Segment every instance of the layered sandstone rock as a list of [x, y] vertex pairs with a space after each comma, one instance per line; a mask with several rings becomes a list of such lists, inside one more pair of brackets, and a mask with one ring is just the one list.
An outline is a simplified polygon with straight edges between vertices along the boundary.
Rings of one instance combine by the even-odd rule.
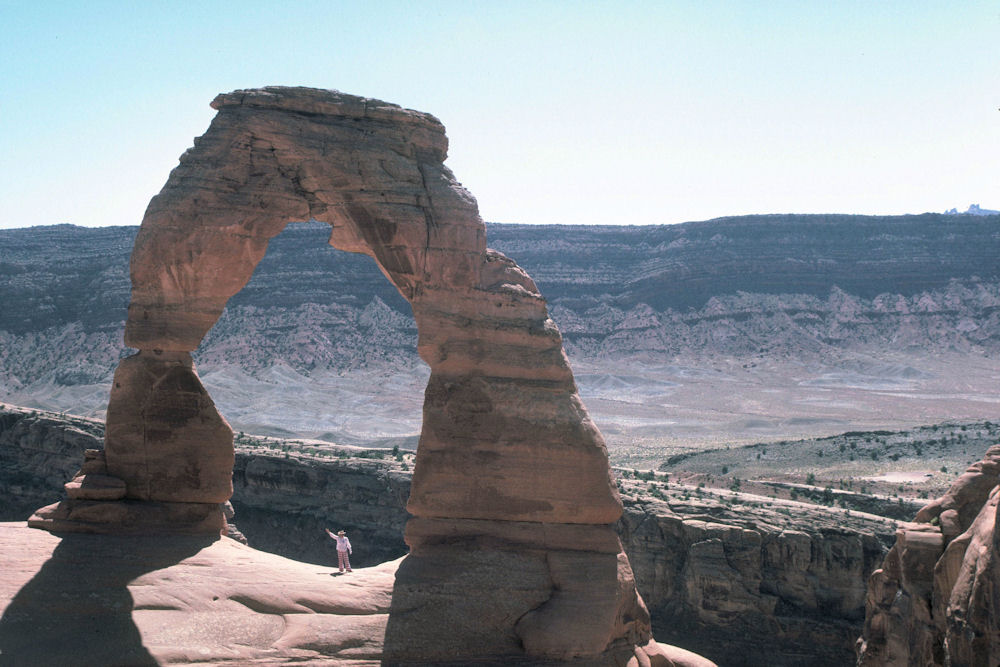
[[1000, 445], [990, 448], [983, 459], [960, 476], [945, 495], [922, 508], [913, 522], [897, 532], [897, 540], [880, 569], [873, 573], [869, 582], [864, 633], [858, 644], [860, 665], [994, 665], [1000, 662], [1000, 536], [997, 507], [1000, 494], [1000, 449]]
[[852, 661], [855, 641], [864, 619], [865, 581], [882, 560], [891, 542], [895, 522], [858, 512], [746, 494], [706, 493], [683, 497], [696, 490], [672, 485], [660, 500], [642, 492], [643, 485], [628, 480], [624, 486], [625, 513], [618, 527], [643, 598], [650, 608], [655, 636], [664, 641], [680, 643], [724, 665], [844, 665]]
[[232, 467], [231, 433], [199, 382], [189, 356], [221, 314], [226, 302], [246, 284], [270, 242], [290, 221], [315, 219], [331, 225], [331, 246], [368, 255], [413, 308], [418, 330], [418, 352], [431, 368], [422, 431], [408, 508], [414, 516], [406, 531], [411, 552], [397, 574], [384, 651], [387, 662], [505, 659], [584, 660], [608, 664], [664, 662], [651, 638], [649, 616], [636, 591], [629, 563], [611, 526], [623, 509], [610, 472], [604, 441], [580, 402], [559, 334], [533, 281], [511, 260], [486, 248], [485, 229], [474, 201], [443, 164], [448, 149], [443, 126], [431, 116], [382, 102], [313, 89], [269, 88], [220, 95], [212, 104], [219, 112], [206, 134], [197, 140], [148, 207], [131, 258], [132, 296], [124, 341], [141, 352], [120, 364], [107, 414], [106, 475], [120, 479], [127, 491], [124, 500], [70, 500], [38, 512], [31, 525], [55, 529], [106, 532], [137, 530], [146, 511], [155, 530], [180, 527], [191, 532], [218, 530]]
[[[727, 492], [709, 493], [679, 484], [653, 483], [663, 498], [651, 494], [650, 483], [627, 476], [620, 479], [625, 512], [616, 527], [629, 559], [639, 592], [649, 608], [655, 637], [690, 647], [723, 665], [757, 665], [846, 664], [852, 662], [855, 640], [863, 629], [866, 579], [880, 565], [895, 538], [896, 522], [861, 512]], [[237, 523], [254, 548], [319, 565], [330, 565], [337, 560], [329, 544], [318, 540], [332, 520], [348, 531], [355, 547], [352, 561], [356, 568], [398, 558], [407, 552], [402, 540], [411, 473], [390, 457], [380, 459], [351, 448], [310, 453], [280, 453], [241, 437], [237, 442], [233, 500]], [[34, 494], [35, 506], [57, 494], [65, 477], [45, 484], [49, 469], [73, 471], [85, 449], [100, 446], [100, 437], [76, 441], [73, 448], [60, 444], [88, 429], [100, 435], [100, 423], [0, 409], [0, 491], [15, 499], [21, 493], [8, 484], [18, 483], [21, 489], [46, 487], [45, 494]]]

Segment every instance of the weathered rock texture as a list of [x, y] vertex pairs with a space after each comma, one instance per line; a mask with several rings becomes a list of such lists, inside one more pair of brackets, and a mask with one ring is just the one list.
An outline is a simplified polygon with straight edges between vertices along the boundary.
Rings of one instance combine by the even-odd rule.
[[864, 633], [858, 644], [860, 665], [909, 665], [990, 666], [1000, 663], [1000, 536], [997, 507], [1000, 494], [1000, 449], [999, 445], [990, 448], [983, 460], [973, 465], [959, 477], [946, 494], [921, 509], [914, 522], [898, 530], [896, 543], [887, 556], [881, 568], [873, 573], [869, 582]]
[[57, 497], [67, 479], [75, 478], [80, 470], [80, 461], [87, 449], [100, 449], [103, 444], [103, 425], [92, 420], [3, 406], [0, 410], [0, 514], [0, 521], [24, 520], [41, 504], [50, 502]]
[[189, 356], [220, 316], [227, 301], [246, 284], [269, 243], [290, 221], [315, 219], [331, 225], [331, 246], [368, 255], [413, 308], [418, 331], [418, 352], [430, 368], [421, 438], [408, 506], [407, 542], [412, 550], [397, 574], [384, 648], [387, 661], [473, 661], [482, 659], [589, 660], [605, 663], [647, 662], [655, 652], [648, 613], [637, 593], [628, 562], [612, 526], [623, 510], [609, 467], [605, 443], [579, 400], [558, 332], [534, 283], [512, 260], [486, 248], [485, 228], [474, 201], [443, 164], [448, 149], [443, 126], [434, 117], [378, 101], [313, 89], [269, 88], [219, 95], [212, 104], [219, 112], [205, 135], [197, 139], [148, 208], [131, 257], [132, 298], [125, 333], [125, 344], [141, 351], [119, 365], [108, 411], [104, 477], [119, 478], [126, 488], [125, 500], [70, 500], [39, 511], [30, 524], [51, 529], [110, 532], [148, 525], [202, 532], [224, 525], [219, 504], [231, 494], [232, 434], [198, 380]]
[[744, 666], [845, 665], [853, 660], [855, 639], [864, 617], [865, 581], [888, 550], [895, 522], [856, 512], [725, 491], [688, 496], [694, 489], [671, 485], [658, 500], [643, 492], [639, 484], [625, 483], [625, 513], [619, 527], [641, 593], [650, 610], [655, 635], [661, 640], [685, 645], [723, 665]]
[[[841, 665], [850, 663], [864, 619], [865, 584], [870, 573], [879, 566], [894, 539], [896, 522], [858, 512], [722, 491], [696, 490], [689, 486], [624, 477], [620, 480], [625, 513], [615, 527], [628, 555], [640, 594], [649, 607], [655, 637], [684, 645], [724, 665]], [[237, 509], [235, 522], [256, 549], [324, 566], [333, 566], [337, 559], [322, 532], [324, 524], [347, 529], [355, 548], [352, 563], [359, 567], [398, 558], [407, 552], [402, 538], [411, 473], [393, 459], [362, 458], [355, 449], [337, 450], [337, 457], [267, 451], [246, 437], [237, 440], [233, 503]], [[101, 423], [13, 409], [0, 412], [0, 493], [13, 499], [30, 489], [36, 505], [59, 496], [65, 476], [73, 473], [85, 449], [100, 446]], [[51, 469], [65, 471], [62, 476], [51, 480]], [[28, 513], [4, 517], [11, 520], [27, 518]]]

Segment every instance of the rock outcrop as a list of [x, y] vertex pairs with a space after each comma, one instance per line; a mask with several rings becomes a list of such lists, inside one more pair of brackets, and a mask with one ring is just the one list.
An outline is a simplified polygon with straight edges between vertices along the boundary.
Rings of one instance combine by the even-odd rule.
[[[383, 640], [392, 610], [393, 583], [399, 560], [340, 576], [334, 568], [303, 564], [256, 550], [217, 536], [101, 536], [76, 534], [58, 537], [17, 524], [0, 523], [0, 552], [4, 553], [4, 575], [0, 580], [0, 664], [7, 666], [69, 664], [90, 667], [111, 665], [150, 666], [168, 664], [311, 665], [385, 666]], [[653, 659], [640, 664], [667, 667], [701, 667], [712, 664], [683, 649], [652, 644], [643, 648]]]
[[1000, 445], [990, 447], [982, 461], [974, 464], [956, 480], [947, 493], [919, 511], [914, 522], [898, 529], [896, 542], [880, 568], [872, 574], [868, 588], [864, 634], [858, 641], [859, 665], [938, 665], [961, 666], [996, 665], [1000, 660], [1000, 536], [997, 507], [1000, 494]]
[[662, 499], [652, 498], [637, 484], [624, 487], [625, 509], [619, 529], [641, 593], [651, 612], [654, 633], [662, 641], [679, 643], [716, 661], [719, 665], [844, 665], [852, 661], [856, 636], [864, 616], [865, 580], [886, 554], [896, 522], [872, 515], [758, 496], [720, 491], [713, 493], [673, 485], [662, 492]]
[[[655, 637], [680, 643], [724, 665], [841, 665], [850, 662], [863, 621], [866, 579], [883, 559], [894, 538], [896, 522], [858, 512], [709, 489], [621, 477], [625, 513], [615, 526], [633, 569], [637, 588], [649, 607]], [[377, 452], [343, 448], [314, 454], [265, 450], [248, 437], [237, 440], [233, 504], [237, 507], [235, 523], [247, 536], [252, 547], [301, 561], [332, 567], [336, 558], [323, 539], [322, 526], [334, 523], [348, 531], [356, 548], [351, 562], [364, 567], [406, 554], [402, 538], [411, 473], [392, 457], [376, 458]], [[46, 479], [47, 469], [66, 470], [69, 476], [85, 450], [100, 444], [100, 423], [13, 410], [0, 411], [0, 423], [10, 424], [10, 433], [0, 432], [1, 489], [12, 472], [23, 487], [35, 489], [36, 504], [58, 496], [64, 478]], [[97, 435], [78, 441], [76, 448], [55, 446], [85, 429]]]
[[270, 242], [290, 221], [312, 219], [329, 223], [333, 247], [368, 255], [412, 307], [418, 330], [418, 353], [432, 369], [424, 400], [424, 419], [408, 505], [407, 543], [412, 551], [397, 570], [383, 653], [388, 663], [527, 659], [539, 661], [591, 660], [609, 664], [646, 663], [660, 652], [651, 636], [649, 615], [637, 592], [627, 559], [612, 525], [623, 513], [602, 437], [580, 402], [559, 334], [533, 281], [511, 259], [487, 249], [485, 229], [474, 201], [443, 164], [448, 149], [443, 126], [431, 116], [374, 100], [314, 89], [268, 88], [220, 95], [212, 103], [219, 113], [148, 206], [131, 258], [132, 295], [124, 342], [140, 351], [118, 365], [108, 411], [103, 477], [121, 479], [126, 489], [124, 500], [70, 499], [38, 511], [28, 524], [53, 530], [89, 532], [217, 532], [225, 526], [221, 505], [231, 494], [232, 433], [199, 381], [190, 358], [231, 297], [246, 284]]
[[36, 508], [58, 496], [67, 480], [75, 477], [86, 450], [102, 448], [103, 444], [103, 424], [91, 420], [11, 407], [0, 406], [0, 498], [0, 521], [24, 520]]

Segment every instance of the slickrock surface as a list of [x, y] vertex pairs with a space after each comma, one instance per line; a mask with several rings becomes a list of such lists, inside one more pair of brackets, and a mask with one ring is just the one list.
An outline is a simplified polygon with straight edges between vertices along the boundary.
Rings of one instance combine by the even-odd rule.
[[125, 482], [124, 500], [66, 500], [38, 511], [28, 524], [52, 530], [91, 532], [216, 532], [225, 525], [220, 504], [231, 494], [232, 433], [201, 384], [189, 356], [220, 317], [227, 301], [247, 283], [273, 237], [293, 220], [315, 219], [330, 224], [333, 247], [370, 256], [411, 306], [418, 328], [418, 354], [432, 369], [425, 395], [423, 423], [408, 505], [407, 543], [412, 550], [396, 574], [392, 616], [386, 626], [384, 653], [387, 662], [512, 660], [549, 661], [583, 660], [606, 664], [648, 661], [653, 651], [649, 614], [637, 592], [629, 564], [611, 524], [621, 516], [622, 505], [610, 471], [605, 443], [579, 398], [558, 331], [534, 282], [512, 260], [486, 247], [486, 232], [475, 202], [443, 164], [448, 149], [443, 126], [434, 117], [380, 101], [314, 89], [274, 87], [219, 95], [211, 105], [219, 111], [206, 134], [196, 140], [147, 210], [131, 256], [132, 295], [124, 342], [140, 352], [119, 364], [108, 410], [105, 448], [106, 474]]
[[946, 494], [921, 509], [914, 522], [899, 528], [895, 545], [886, 557], [881, 569], [874, 572], [869, 582], [864, 633], [858, 644], [860, 665], [978, 665], [1000, 664], [1000, 534], [997, 507], [1000, 494], [1000, 449], [999, 445], [990, 448], [983, 459], [958, 478]]
[[60, 537], [18, 523], [0, 523], [0, 551], [3, 555], [3, 575], [0, 579], [0, 665], [15, 667], [64, 664], [81, 666], [187, 664], [296, 664], [379, 665], [397, 561], [343, 575], [334, 568], [301, 563], [255, 550], [227, 538], [185, 536], [135, 537], [71, 534]]
[[[230, 539], [210, 536], [117, 536], [77, 534], [58, 536], [17, 523], [0, 523], [0, 547], [5, 567], [0, 582], [0, 666], [37, 667], [60, 664], [88, 667], [179, 664], [196, 665], [234, 664], [371, 666], [396, 663], [385, 660], [386, 627], [408, 613], [397, 603], [396, 572], [403, 559], [341, 575], [335, 568], [306, 564], [256, 550]], [[637, 648], [627, 667], [711, 667], [715, 664], [687, 651], [651, 641]], [[627, 665], [623, 662], [583, 661], [574, 665]], [[505, 661], [462, 660], [461, 664], [511, 664]], [[544, 660], [532, 660], [525, 664], [554, 664]]]

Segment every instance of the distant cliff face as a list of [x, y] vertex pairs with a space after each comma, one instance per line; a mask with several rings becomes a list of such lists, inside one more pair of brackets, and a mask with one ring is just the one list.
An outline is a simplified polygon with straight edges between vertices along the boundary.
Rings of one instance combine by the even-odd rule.
[[[786, 358], [801, 364], [842, 352], [882, 350], [997, 355], [1000, 344], [1000, 216], [924, 216], [752, 216], [657, 227], [488, 225], [488, 244], [515, 258], [536, 280], [563, 335], [572, 362], [598, 372], [614, 372], [621, 360], [664, 366], [681, 357], [710, 361], [724, 355], [749, 361]], [[239, 426], [251, 427], [243, 413], [262, 412], [245, 379], [250, 375], [260, 387], [312, 378], [345, 391], [375, 392], [406, 377], [416, 378], [406, 392], [419, 391], [426, 371], [415, 354], [416, 330], [408, 305], [367, 257], [335, 251], [326, 244], [329, 227], [319, 224], [292, 225], [274, 241], [247, 287], [235, 296], [195, 356], [201, 375], [224, 386], [211, 389], [225, 414]], [[129, 297], [128, 258], [137, 228], [86, 229], [64, 225], [0, 231], [0, 399], [99, 416], [105, 407], [111, 370], [124, 352], [120, 334]], [[394, 406], [390, 413], [411, 415], [406, 423], [386, 430], [384, 436], [415, 432], [419, 418], [419, 396], [409, 406]], [[323, 424], [313, 431], [330, 430], [343, 437], [351, 427]], [[265, 410], [257, 424], [281, 421]]]
[[4, 406], [0, 403], [0, 521], [24, 520], [38, 507], [50, 503], [62, 493], [63, 484], [71, 479], [82, 463], [84, 450], [90, 448], [103, 448], [103, 424], [90, 420]]

